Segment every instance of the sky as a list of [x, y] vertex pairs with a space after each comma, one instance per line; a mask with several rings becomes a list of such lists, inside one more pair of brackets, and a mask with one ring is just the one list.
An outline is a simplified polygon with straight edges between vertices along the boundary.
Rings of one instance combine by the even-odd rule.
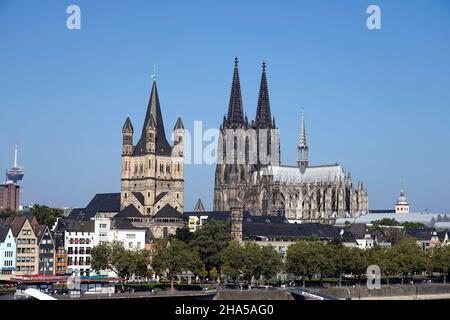
[[[153, 68], [156, 64], [158, 89], [167, 137], [180, 115], [187, 130], [192, 130], [194, 121], [202, 121], [203, 128], [217, 128], [227, 110], [234, 56], [238, 56], [244, 108], [250, 120], [255, 117], [262, 61], [266, 61], [272, 113], [280, 130], [282, 164], [295, 164], [301, 111], [304, 107], [311, 164], [340, 163], [356, 182], [361, 180], [368, 189], [370, 209], [392, 208], [402, 185], [414, 211], [450, 212], [450, 142], [450, 0], [386, 1], [377, 0], [313, 1], [142, 1], [58, 0], [40, 1], [0, 0], [0, 169], [5, 170], [12, 166], [14, 145], [19, 144], [19, 163], [24, 166], [25, 177], [22, 182], [21, 205], [39, 203], [51, 206], [84, 207], [96, 193], [120, 192], [121, 131], [125, 118], [130, 115], [136, 132], [141, 131], [151, 87]], [[192, 210], [198, 198], [202, 199], [207, 209], [212, 210], [215, 165], [185, 165], [185, 210]], [[66, 8], [73, 3], [81, 8], [81, 30], [68, 30]], [[366, 8], [373, 3], [381, 8], [381, 30], [368, 30]]]

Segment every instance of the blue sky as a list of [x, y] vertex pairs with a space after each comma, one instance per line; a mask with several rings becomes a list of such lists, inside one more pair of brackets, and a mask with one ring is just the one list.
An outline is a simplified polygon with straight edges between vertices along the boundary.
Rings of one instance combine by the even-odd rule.
[[[266, 60], [272, 111], [280, 130], [282, 163], [295, 164], [301, 107], [305, 109], [311, 164], [340, 162], [356, 181], [362, 179], [369, 192], [370, 208], [392, 207], [403, 183], [414, 210], [449, 211], [450, 151], [450, 1], [441, 0], [401, 1], [194, 1], [39, 1], [0, 0], [0, 169], [11, 167], [14, 143], [20, 146], [19, 162], [25, 166], [22, 195], [22, 204], [41, 203], [53, 206], [84, 206], [95, 193], [120, 191], [121, 130], [125, 117], [129, 114], [137, 131], [142, 125], [149, 94], [153, 64], [157, 65], [158, 86], [166, 130], [172, 129], [178, 115], [182, 117], [186, 128], [192, 130], [194, 120], [202, 120], [204, 128], [218, 127], [227, 108], [234, 57], [238, 55], [245, 110], [251, 120], [255, 114], [262, 60]], [[189, 164], [185, 169], [185, 208], [191, 210], [200, 196], [208, 209], [212, 209], [215, 166]], [[71, 4], [79, 4], [82, 16], [82, 30], [67, 30], [66, 25], [66, 7]], [[369, 4], [379, 4], [382, 14], [382, 30], [368, 30], [366, 9]]]

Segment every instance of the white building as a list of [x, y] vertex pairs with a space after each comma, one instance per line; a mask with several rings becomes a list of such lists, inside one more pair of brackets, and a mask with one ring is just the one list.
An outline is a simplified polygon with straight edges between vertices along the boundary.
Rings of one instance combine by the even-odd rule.
[[395, 205], [395, 213], [400, 214], [398, 213], [402, 214], [409, 213], [410, 209], [410, 207], [406, 197], [405, 194], [404, 190], [400, 190], [400, 195], [396, 204]]
[[70, 275], [74, 273], [80, 276], [88, 276], [92, 274], [91, 265], [91, 251], [94, 245], [95, 234], [94, 225], [94, 221], [76, 221], [71, 228], [65, 231], [64, 240], [64, 244], [67, 255], [67, 271]]
[[124, 218], [117, 218], [112, 220], [110, 224], [111, 228], [108, 233], [108, 241], [110, 242], [117, 241], [121, 243], [126, 250], [141, 250], [145, 248], [145, 244], [146, 228], [140, 228], [133, 226], [131, 222]]
[[16, 267], [16, 244], [11, 228], [1, 227], [0, 230], [0, 279], [4, 278], [8, 278], [13, 275], [15, 275]]

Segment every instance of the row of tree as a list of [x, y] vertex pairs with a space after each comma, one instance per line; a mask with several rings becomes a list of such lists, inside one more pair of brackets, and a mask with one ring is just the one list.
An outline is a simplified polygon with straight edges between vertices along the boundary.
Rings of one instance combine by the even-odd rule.
[[402, 282], [406, 278], [415, 274], [434, 272], [442, 272], [445, 281], [450, 265], [450, 246], [437, 246], [425, 252], [419, 247], [414, 239], [404, 239], [391, 248], [384, 248], [376, 246], [367, 250], [346, 247], [338, 242], [327, 244], [320, 242], [311, 242], [301, 241], [289, 247], [285, 263], [285, 271], [300, 277], [303, 282], [317, 275], [321, 279], [328, 277], [338, 277], [340, 283], [344, 275], [352, 275], [360, 280], [366, 273], [368, 266], [375, 265], [379, 267], [383, 276], [386, 277], [388, 284], [391, 277], [400, 277]]
[[289, 247], [284, 262], [272, 246], [262, 246], [254, 242], [239, 243], [231, 241], [225, 222], [212, 220], [194, 233], [185, 228], [177, 230], [177, 235], [158, 241], [150, 251], [126, 251], [120, 243], [103, 244], [92, 249], [92, 267], [96, 270], [113, 270], [121, 277], [128, 279], [131, 275], [145, 277], [154, 274], [160, 275], [170, 281], [172, 288], [177, 277], [188, 273], [204, 279], [218, 280], [224, 278], [236, 281], [269, 280], [280, 272], [285, 272], [299, 278], [304, 283], [315, 276], [321, 279], [331, 277], [339, 279], [339, 285], [344, 276], [352, 276], [359, 280], [364, 276], [369, 265], [378, 265], [383, 275], [388, 279], [395, 276], [403, 279], [412, 274], [436, 271], [444, 274], [444, 282], [450, 265], [450, 246], [438, 246], [424, 253], [413, 239], [404, 239], [391, 248], [376, 247], [366, 250], [346, 247], [338, 240], [328, 243], [317, 241], [299, 241]]

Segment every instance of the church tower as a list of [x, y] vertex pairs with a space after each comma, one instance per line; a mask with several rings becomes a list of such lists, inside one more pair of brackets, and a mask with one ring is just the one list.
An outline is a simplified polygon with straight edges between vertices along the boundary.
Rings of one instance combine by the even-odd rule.
[[121, 192], [121, 210], [132, 204], [144, 215], [152, 216], [168, 203], [179, 212], [183, 212], [183, 188], [184, 184], [183, 171], [184, 160], [183, 155], [183, 145], [184, 127], [180, 118], [177, 121], [174, 131], [175, 146], [170, 146], [166, 137], [156, 82], [154, 78], [142, 131], [138, 141], [133, 146], [133, 136], [134, 132], [131, 120], [127, 118], [122, 130], [123, 136], [122, 159]]
[[298, 166], [302, 174], [306, 171], [306, 169], [308, 166], [309, 162], [308, 158], [309, 148], [307, 144], [306, 137], [305, 121], [304, 117], [304, 113], [302, 110], [301, 119], [301, 128], [299, 144], [298, 143], [297, 151], [298, 155], [297, 156], [297, 160]]
[[244, 199], [245, 189], [251, 176], [251, 162], [250, 156], [257, 153], [251, 154], [250, 147], [256, 145], [255, 137], [251, 135], [252, 131], [249, 125], [248, 120], [244, 113], [239, 76], [238, 59], [236, 56], [234, 63], [234, 68], [228, 110], [227, 114], [224, 118], [220, 129], [220, 133], [215, 180], [214, 203], [214, 210], [219, 210], [223, 211], [228, 210], [232, 207], [237, 207], [244, 206]]

